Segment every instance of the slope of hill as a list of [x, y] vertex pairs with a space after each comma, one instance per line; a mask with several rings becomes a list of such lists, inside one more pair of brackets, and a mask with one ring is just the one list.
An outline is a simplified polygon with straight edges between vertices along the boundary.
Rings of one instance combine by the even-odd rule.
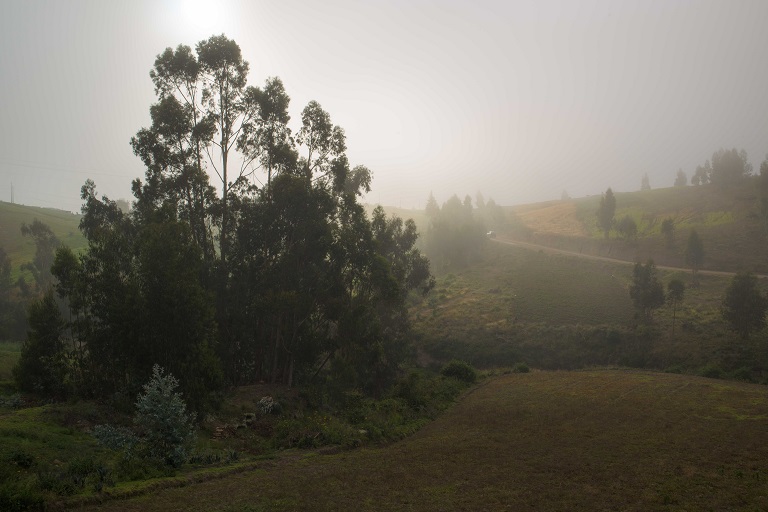
[[[759, 201], [756, 178], [751, 178], [741, 186], [723, 190], [710, 185], [694, 187], [677, 187], [626, 193], [616, 193], [616, 221], [628, 215], [638, 226], [637, 240], [619, 240], [616, 231], [607, 241], [597, 227], [596, 216], [600, 200], [599, 196], [508, 207], [507, 211], [525, 229], [505, 233], [510, 237], [549, 246], [602, 256], [609, 256], [630, 261], [644, 261], [651, 257], [659, 265], [685, 267], [684, 251], [691, 228], [696, 229], [704, 243], [706, 269], [732, 271], [746, 270], [758, 273], [768, 273], [768, 261], [764, 256], [768, 247], [768, 237], [759, 219]], [[666, 218], [673, 219], [675, 234], [672, 246], [668, 246], [661, 232], [661, 224]]]
[[91, 510], [151, 511], [198, 510], [245, 512], [260, 510], [520, 510], [576, 511], [581, 510], [764, 510], [768, 505], [768, 447], [763, 438], [768, 425], [768, 391], [762, 386], [675, 375], [604, 370], [583, 372], [539, 372], [507, 375], [489, 380], [466, 395], [459, 403], [414, 435], [394, 445], [319, 456], [301, 456], [264, 463], [261, 468], [215, 480], [157, 491], [137, 498], [102, 503]]
[[77, 251], [86, 247], [87, 243], [78, 228], [81, 216], [70, 212], [49, 208], [44, 208], [20, 205], [0, 201], [0, 245], [10, 257], [13, 270], [12, 278], [18, 277], [19, 268], [23, 263], [31, 261], [34, 257], [35, 247], [32, 238], [21, 236], [21, 227], [23, 223], [30, 224], [36, 219], [48, 225], [61, 242]]
[[[748, 341], [741, 340], [729, 329], [721, 314], [722, 298], [731, 278], [723, 275], [701, 275], [699, 287], [690, 287], [690, 272], [659, 270], [658, 275], [664, 286], [672, 279], [682, 280], [687, 286], [682, 304], [675, 310], [668, 304], [655, 311], [652, 325], [638, 323], [628, 289], [632, 281], [632, 265], [602, 261], [502, 244], [492, 244], [485, 259], [465, 269], [438, 276], [435, 288], [425, 300], [413, 303], [411, 314], [416, 344], [424, 363], [462, 359], [484, 368], [513, 365], [522, 361], [535, 368], [570, 369], [601, 365], [616, 365], [662, 369], [672, 367], [696, 373], [709, 364], [729, 373], [745, 368], [744, 376], [760, 381], [768, 376], [768, 352], [758, 336]], [[768, 282], [761, 280], [760, 287], [768, 289]]]

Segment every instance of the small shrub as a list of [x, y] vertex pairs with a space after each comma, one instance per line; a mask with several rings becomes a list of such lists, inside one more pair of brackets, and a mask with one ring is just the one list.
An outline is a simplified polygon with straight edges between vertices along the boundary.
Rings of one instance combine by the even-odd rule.
[[512, 372], [515, 373], [529, 373], [530, 369], [528, 365], [524, 362], [519, 362], [513, 367]]
[[751, 383], [755, 381], [752, 374], [752, 370], [748, 367], [742, 367], [735, 370], [730, 374], [732, 379]]
[[719, 379], [723, 378], [724, 374], [721, 368], [715, 365], [710, 364], [710, 365], [705, 366], [700, 370], [699, 374], [704, 377], [710, 378]]
[[20, 485], [18, 482], [4, 481], [0, 483], [0, 510], [7, 512], [19, 512], [33, 510], [45, 510], [45, 498], [39, 491], [26, 486]]
[[20, 394], [16, 393], [9, 396], [0, 397], [0, 407], [3, 407], [15, 409], [21, 408], [24, 404], [23, 400], [20, 395]]
[[474, 383], [477, 379], [477, 372], [470, 364], [463, 361], [453, 360], [445, 365], [441, 371], [441, 374], [446, 377], [454, 378], [467, 383]]
[[265, 415], [272, 414], [278, 415], [282, 410], [280, 403], [276, 401], [270, 396], [263, 396], [257, 404], [261, 413]]
[[107, 424], [105, 425], [98, 425], [94, 426], [91, 432], [98, 442], [110, 449], [119, 451], [123, 451], [126, 456], [130, 457], [133, 451], [134, 447], [138, 444], [139, 440], [132, 431], [123, 427], [117, 427]]
[[222, 461], [222, 457], [220, 453], [206, 452], [208, 453], [198, 453], [192, 454], [189, 458], [188, 462], [191, 464], [202, 465], [209, 465], [218, 464]]
[[309, 417], [300, 419], [286, 419], [279, 422], [276, 426], [274, 431], [275, 435], [273, 439], [277, 448], [310, 448], [319, 446], [319, 438], [322, 432], [321, 427], [317, 421], [317, 417]]
[[186, 406], [180, 394], [174, 391], [178, 386], [178, 381], [170, 374], [163, 374], [163, 369], [154, 364], [151, 379], [144, 387], [144, 393], [139, 395], [136, 405], [137, 410], [134, 421], [143, 431], [143, 440], [148, 451], [149, 456], [158, 458], [170, 466], [177, 468], [181, 466], [186, 459], [195, 437], [195, 429], [192, 415], [186, 413]]
[[27, 453], [22, 450], [20, 450], [12, 453], [10, 457], [11, 462], [15, 463], [19, 467], [25, 469], [29, 469], [34, 463], [34, 457]]
[[132, 457], [130, 458], [123, 458], [119, 460], [116, 466], [115, 471], [117, 479], [121, 481], [137, 481], [170, 476], [174, 476], [174, 469], [157, 459]]

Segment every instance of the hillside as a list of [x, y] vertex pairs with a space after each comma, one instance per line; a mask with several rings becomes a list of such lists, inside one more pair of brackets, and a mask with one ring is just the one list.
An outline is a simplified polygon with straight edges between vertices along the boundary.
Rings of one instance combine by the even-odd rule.
[[11, 260], [12, 268], [12, 278], [17, 278], [21, 264], [31, 261], [34, 256], [35, 248], [32, 239], [21, 235], [21, 227], [23, 223], [30, 224], [36, 219], [48, 225], [61, 241], [76, 251], [86, 247], [86, 241], [79, 230], [80, 215], [75, 214], [61, 210], [20, 205], [0, 201], [0, 247], [4, 248]]
[[102, 503], [86, 510], [157, 511], [187, 510], [233, 512], [297, 510], [562, 510], [762, 510], [768, 507], [768, 445], [762, 441], [768, 425], [768, 390], [761, 386], [676, 375], [626, 371], [601, 370], [582, 372], [540, 372], [499, 376], [481, 384], [447, 412], [414, 435], [394, 445], [323, 455], [305, 452], [262, 463], [259, 468], [215, 480], [155, 491], [151, 495]]
[[[666, 286], [671, 279], [681, 279], [686, 285], [684, 301], [675, 312], [668, 304], [655, 311], [652, 325], [638, 324], [628, 290], [632, 280], [632, 265], [601, 261], [501, 244], [491, 244], [486, 259], [465, 269], [438, 276], [435, 288], [426, 299], [412, 305], [411, 313], [415, 339], [423, 364], [445, 362], [456, 357], [483, 368], [510, 366], [523, 362], [534, 368], [551, 369], [575, 369], [598, 365], [614, 365], [662, 369], [675, 367], [678, 371], [699, 372], [712, 365], [725, 372], [741, 372], [737, 377], [761, 382], [768, 377], [768, 349], [758, 336], [748, 341], [741, 340], [728, 327], [721, 314], [722, 299], [731, 276], [702, 274], [699, 287], [690, 287], [690, 272], [659, 270], [659, 279]], [[763, 290], [768, 292], [768, 280], [760, 280]]]
[[[722, 190], [710, 185], [668, 188], [615, 194], [617, 206], [615, 220], [630, 216], [638, 226], [638, 240], [620, 240], [614, 230], [607, 241], [596, 225], [596, 214], [601, 196], [507, 207], [507, 212], [515, 221], [516, 228], [500, 234], [506, 237], [579, 252], [634, 261], [644, 261], [651, 257], [659, 265], [686, 267], [684, 253], [688, 236], [692, 228], [696, 229], [703, 241], [705, 253], [704, 269], [731, 271], [747, 270], [758, 273], [768, 273], [768, 261], [764, 256], [768, 247], [768, 239], [759, 218], [759, 200], [755, 178], [745, 181], [743, 186]], [[668, 218], [672, 219], [675, 227], [674, 244], [669, 248], [661, 232], [661, 223]]]

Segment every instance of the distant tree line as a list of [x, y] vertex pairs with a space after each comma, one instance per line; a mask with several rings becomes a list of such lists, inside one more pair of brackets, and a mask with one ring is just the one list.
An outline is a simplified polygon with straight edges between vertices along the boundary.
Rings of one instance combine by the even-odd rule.
[[425, 252], [437, 270], [455, 269], [461, 268], [479, 259], [484, 251], [487, 239], [488, 230], [495, 230], [505, 227], [507, 223], [506, 216], [502, 208], [491, 198], [486, 202], [482, 194], [478, 193], [476, 209], [469, 194], [462, 202], [457, 195], [454, 195], [440, 207], [431, 193], [424, 210], [429, 222], [425, 237]]
[[134, 152], [146, 166], [145, 178], [133, 182], [134, 203], [130, 211], [98, 193], [90, 180], [82, 187], [83, 215], [80, 227], [89, 244], [81, 256], [64, 246], [57, 250], [52, 265], [56, 294], [65, 305], [65, 315], [60, 315], [51, 290], [30, 309], [30, 331], [16, 375], [22, 387], [52, 394], [75, 393], [104, 396], [122, 392], [134, 396], [158, 364], [178, 378], [181, 391], [195, 410], [208, 406], [222, 387], [266, 380], [288, 384], [328, 382], [380, 395], [396, 376], [400, 363], [409, 355], [406, 297], [411, 291], [426, 292], [433, 286], [428, 260], [414, 247], [418, 236], [414, 222], [388, 216], [378, 207], [369, 219], [358, 199], [370, 189], [371, 173], [365, 166], [352, 167], [347, 158], [345, 133], [314, 100], [302, 110], [299, 131], [289, 129], [289, 99], [279, 78], [269, 78], [263, 87], [247, 86], [248, 63], [243, 59], [238, 44], [222, 35], [202, 41], [193, 49], [182, 45], [159, 54], [150, 73], [158, 99], [150, 108], [151, 125], [138, 131], [130, 141]]
[[[696, 186], [712, 184], [721, 188], [726, 188], [742, 182], [744, 178], [751, 176], [753, 172], [752, 164], [748, 161], [748, 156], [745, 150], [729, 149], [721, 148], [713, 153], [712, 157], [696, 168], [690, 179], [690, 184]], [[679, 168], [673, 186], [686, 186], [689, 178], [683, 170]]]

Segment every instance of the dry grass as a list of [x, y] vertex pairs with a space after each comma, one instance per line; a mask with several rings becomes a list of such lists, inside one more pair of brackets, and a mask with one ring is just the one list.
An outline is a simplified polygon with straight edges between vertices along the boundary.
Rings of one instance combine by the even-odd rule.
[[489, 380], [465, 396], [461, 402], [412, 437], [388, 447], [288, 460], [257, 470], [124, 501], [103, 503], [97, 510], [253, 511], [258, 510], [613, 510], [764, 510], [768, 505], [768, 445], [763, 441], [768, 424], [768, 391], [765, 387], [676, 375], [621, 371], [598, 370], [583, 372], [539, 372], [508, 375]]
[[[697, 230], [703, 241], [705, 252], [704, 269], [733, 271], [748, 270], [758, 273], [768, 273], [768, 263], [764, 257], [768, 244], [768, 237], [759, 220], [759, 200], [754, 179], [745, 182], [743, 186], [722, 190], [712, 186], [676, 187], [635, 192], [616, 193], [616, 221], [628, 215], [634, 219], [638, 227], [638, 239], [632, 241], [618, 240], [615, 231], [607, 241], [601, 230], [597, 228], [596, 217], [600, 196], [594, 196], [572, 200], [523, 205], [507, 208], [508, 213], [529, 228], [526, 237], [527, 241], [583, 253], [641, 262], [651, 257], [660, 265], [686, 267], [684, 255], [687, 239], [692, 228]], [[672, 219], [675, 226], [675, 243], [669, 248], [661, 232], [661, 223], [668, 218]], [[511, 229], [509, 235], [513, 238], [520, 234]]]
[[578, 219], [577, 203], [570, 201], [558, 201], [522, 206], [514, 209], [517, 219], [536, 232], [552, 232], [568, 236], [590, 236], [590, 231], [586, 229], [584, 223]]

